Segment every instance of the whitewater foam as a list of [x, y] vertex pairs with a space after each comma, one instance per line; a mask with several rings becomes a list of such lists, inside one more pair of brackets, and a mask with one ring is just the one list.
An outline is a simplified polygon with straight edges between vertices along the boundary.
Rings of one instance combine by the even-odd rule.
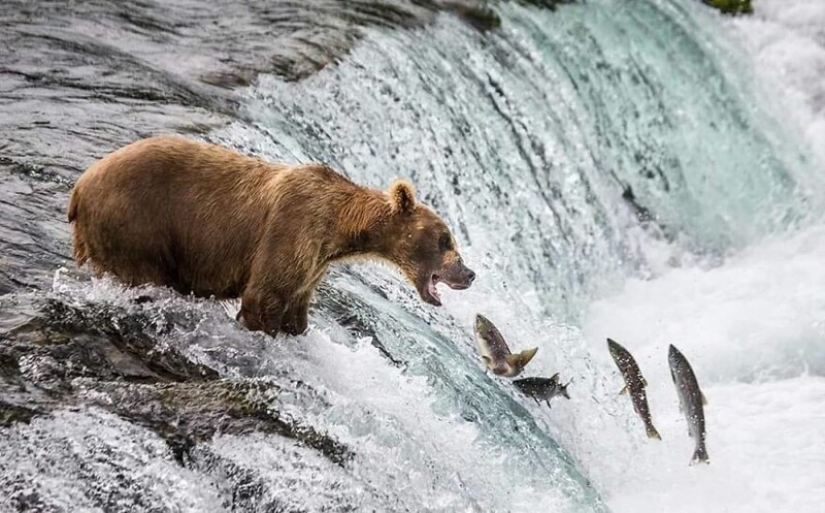
[[[604, 466], [605, 460], [630, 459], [630, 465], [613, 469], [621, 475], [603, 476], [602, 490], [614, 511], [781, 511], [818, 512], [825, 497], [825, 411], [822, 406], [825, 395], [825, 289], [825, 227], [814, 227], [799, 233], [777, 237], [749, 248], [714, 269], [678, 268], [652, 281], [629, 280], [621, 294], [592, 303], [582, 333], [607, 381], [614, 372], [603, 342], [606, 336], [617, 339], [633, 353], [650, 385], [647, 390], [654, 420], [664, 440], [660, 443], [643, 441], [643, 428], [632, 412], [627, 434], [649, 447], [636, 454], [623, 452], [638, 446], [628, 442], [617, 451], [614, 439], [606, 438], [598, 442], [602, 458], [587, 465]], [[689, 359], [709, 404], [705, 408], [711, 466], [687, 467], [693, 449], [667, 365], [667, 345], [675, 344]], [[605, 400], [628, 402], [625, 396]], [[615, 391], [621, 386], [613, 379]]]
[[825, 81], [821, 80], [825, 72], [825, 3], [818, 0], [761, 0], [754, 3], [754, 15], [724, 21], [725, 25], [734, 29], [732, 33], [741, 42], [752, 68], [760, 79], [753, 85], [762, 90], [766, 108], [773, 111], [778, 118], [786, 121], [784, 129], [798, 132], [818, 158], [819, 169], [825, 168]]

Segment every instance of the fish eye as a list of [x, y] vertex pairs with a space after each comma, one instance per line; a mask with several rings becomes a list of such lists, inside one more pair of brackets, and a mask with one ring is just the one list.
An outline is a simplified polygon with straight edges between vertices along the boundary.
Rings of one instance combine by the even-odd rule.
[[443, 233], [439, 239], [439, 247], [440, 251], [444, 252], [448, 251], [452, 249], [452, 239], [449, 233]]

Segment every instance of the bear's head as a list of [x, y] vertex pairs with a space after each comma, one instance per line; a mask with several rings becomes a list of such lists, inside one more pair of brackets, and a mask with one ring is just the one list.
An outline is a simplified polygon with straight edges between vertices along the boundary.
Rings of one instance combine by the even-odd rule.
[[392, 184], [388, 192], [388, 199], [390, 206], [390, 218], [386, 226], [385, 256], [398, 266], [407, 279], [415, 286], [422, 300], [436, 306], [442, 305], [436, 285], [441, 282], [456, 290], [469, 288], [475, 278], [475, 272], [464, 265], [462, 258], [457, 249], [453, 235], [442, 219], [432, 210], [416, 201], [414, 188], [408, 181], [400, 180]]

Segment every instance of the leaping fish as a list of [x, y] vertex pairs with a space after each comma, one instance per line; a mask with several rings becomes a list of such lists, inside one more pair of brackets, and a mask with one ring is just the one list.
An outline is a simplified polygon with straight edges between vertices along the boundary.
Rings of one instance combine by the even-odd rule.
[[707, 402], [699, 387], [694, 373], [690, 364], [683, 354], [674, 346], [670, 344], [668, 358], [672, 378], [677, 390], [680, 403], [680, 410], [685, 414], [688, 424], [688, 435], [695, 440], [695, 450], [690, 465], [700, 462], [709, 463], [709, 458], [706, 447], [706, 433], [703, 407]]
[[477, 314], [474, 326], [474, 332], [479, 352], [487, 369], [500, 376], [511, 377], [519, 375], [530, 360], [534, 357], [538, 348], [527, 349], [517, 354], [512, 353], [503, 337], [494, 324], [481, 314]]
[[561, 384], [558, 372], [550, 378], [531, 377], [515, 380], [512, 383], [523, 393], [531, 397], [539, 404], [539, 400], [544, 400], [549, 408], [550, 406], [550, 400], [557, 396], [562, 396], [570, 400], [567, 389], [570, 383], [565, 384]]
[[611, 355], [619, 369], [623, 377], [625, 385], [620, 392], [621, 395], [629, 391], [634, 409], [644, 422], [648, 438], [662, 439], [652, 422], [652, 419], [647, 400], [645, 390], [647, 383], [642, 375], [637, 363], [631, 354], [622, 346], [610, 338], [607, 338], [608, 347]]

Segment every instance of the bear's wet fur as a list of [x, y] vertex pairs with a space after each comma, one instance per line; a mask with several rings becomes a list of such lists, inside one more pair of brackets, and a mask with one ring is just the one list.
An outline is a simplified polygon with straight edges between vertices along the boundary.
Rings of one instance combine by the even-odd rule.
[[171, 287], [184, 294], [221, 299], [242, 297], [239, 319], [250, 329], [296, 334], [306, 331], [310, 299], [330, 263], [352, 257], [374, 257], [394, 263], [427, 303], [441, 305], [436, 286], [440, 281], [455, 289], [468, 288], [475, 276], [463, 263], [451, 232], [439, 215], [416, 200], [414, 188], [407, 180], [397, 180], [385, 192], [357, 185], [325, 164], [313, 163], [295, 165], [269, 162], [212, 144], [175, 136], [156, 136], [134, 142], [109, 154], [89, 167], [77, 180], [69, 200], [68, 219], [73, 229], [74, 258], [79, 266], [89, 262], [96, 276], [109, 273], [130, 286], [152, 284]]

